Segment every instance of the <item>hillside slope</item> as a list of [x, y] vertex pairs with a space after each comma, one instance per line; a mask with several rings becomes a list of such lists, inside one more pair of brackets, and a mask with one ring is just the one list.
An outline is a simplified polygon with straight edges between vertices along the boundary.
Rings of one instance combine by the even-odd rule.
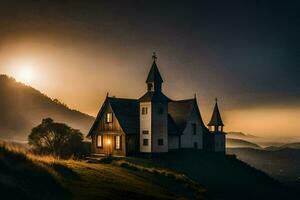
[[[14, 200], [20, 199], [37, 200], [43, 199], [47, 200], [70, 199], [74, 200], [113, 199], [169, 199], [189, 199], [194, 198], [195, 188], [191, 189], [187, 187], [185, 182], [179, 181], [173, 176], [129, 168], [122, 164], [118, 165], [113, 163], [87, 163], [83, 161], [65, 160], [57, 160], [51, 157], [34, 156], [23, 150], [12, 150], [0, 144], [0, 190], [2, 198]], [[205, 191], [197, 186], [200, 189], [196, 192], [201, 199], [200, 195]]]
[[220, 154], [189, 150], [176, 152], [166, 154], [146, 160], [139, 158], [125, 158], [131, 162], [147, 166], [162, 167], [178, 171], [185, 174], [201, 184], [208, 191], [207, 194], [210, 199], [229, 199], [227, 200], [237, 199], [293, 199], [298, 195], [292, 190], [286, 187], [263, 172], [256, 169], [237, 159], [233, 156], [227, 156]]
[[259, 145], [255, 144], [255, 143], [240, 139], [228, 138], [226, 138], [226, 147], [229, 148], [238, 148], [242, 147], [255, 148], [262, 148]]
[[0, 108], [1, 112], [0, 117], [0, 139], [10, 139], [25, 140], [30, 132], [31, 128], [41, 122], [42, 118], [50, 117], [57, 121], [66, 123], [75, 128], [79, 129], [86, 134], [93, 121], [93, 117], [87, 115], [78, 111], [69, 109], [68, 107], [57, 100], [53, 100], [36, 89], [15, 81], [16, 80], [5, 75], [0, 75]]

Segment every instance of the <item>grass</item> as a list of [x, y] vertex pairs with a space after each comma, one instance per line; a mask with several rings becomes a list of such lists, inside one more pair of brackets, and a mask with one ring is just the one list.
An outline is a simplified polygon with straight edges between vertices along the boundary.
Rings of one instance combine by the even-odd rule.
[[[204, 191], [201, 186], [182, 174], [178, 174], [170, 170], [159, 168], [149, 168], [130, 163], [122, 159], [114, 159], [100, 163], [88, 163], [84, 161], [75, 160], [71, 159], [67, 160], [63, 160], [50, 156], [39, 156], [32, 154], [27, 150], [7, 144], [0, 144], [0, 184], [1, 188], [6, 188], [6, 194], [12, 199], [52, 199], [128, 199], [198, 199], [203, 198]], [[3, 181], [2, 176], [7, 176], [13, 182]], [[21, 194], [14, 196], [10, 194]]]

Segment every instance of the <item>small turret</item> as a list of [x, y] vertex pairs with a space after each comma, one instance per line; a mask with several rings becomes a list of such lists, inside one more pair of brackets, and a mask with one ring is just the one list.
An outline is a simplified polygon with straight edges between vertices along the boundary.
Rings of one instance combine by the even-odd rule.
[[217, 99], [216, 97], [216, 101], [213, 112], [210, 122], [209, 121], [208, 125], [210, 129], [210, 131], [215, 132], [223, 132], [223, 129], [224, 125], [219, 111]]
[[156, 60], [157, 58], [154, 51], [152, 58], [153, 58], [153, 61], [152, 66], [150, 70], [146, 81], [147, 85], [148, 91], [161, 91], [161, 86], [163, 82], [163, 81], [157, 66], [156, 64]]

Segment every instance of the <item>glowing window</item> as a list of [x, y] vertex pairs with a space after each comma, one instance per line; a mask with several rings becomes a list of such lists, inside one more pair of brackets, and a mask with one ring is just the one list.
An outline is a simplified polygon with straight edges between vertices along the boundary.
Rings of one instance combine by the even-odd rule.
[[107, 113], [106, 116], [106, 122], [108, 123], [112, 123], [112, 116], [113, 118], [112, 113]]
[[97, 138], [97, 142], [96, 143], [97, 147], [100, 147], [101, 148], [103, 144], [102, 135], [98, 135]]
[[115, 149], [121, 149], [121, 136], [115, 136]]

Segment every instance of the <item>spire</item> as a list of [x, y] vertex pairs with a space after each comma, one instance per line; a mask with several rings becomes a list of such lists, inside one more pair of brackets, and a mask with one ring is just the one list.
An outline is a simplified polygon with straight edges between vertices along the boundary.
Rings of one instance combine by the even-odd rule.
[[212, 116], [210, 121], [208, 125], [209, 126], [224, 126], [219, 110], [218, 105], [218, 100], [216, 97], [215, 101], [216, 101]]
[[157, 57], [155, 53], [156, 52], [154, 52], [152, 57], [153, 61], [152, 65], [147, 78], [146, 81], [146, 82], [148, 85], [148, 90], [155, 90], [153, 91], [161, 90], [161, 85], [163, 81], [157, 66], [156, 63]]

